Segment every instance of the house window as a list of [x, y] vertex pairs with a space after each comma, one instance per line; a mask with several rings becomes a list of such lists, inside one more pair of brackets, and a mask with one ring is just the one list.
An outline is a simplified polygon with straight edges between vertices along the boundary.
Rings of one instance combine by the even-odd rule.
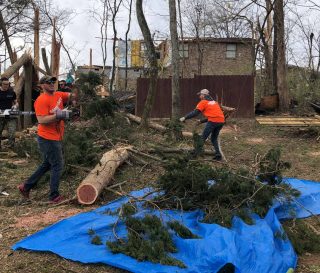
[[235, 59], [236, 57], [236, 44], [227, 44], [226, 51], [226, 58], [229, 59]]
[[188, 58], [188, 51], [189, 53], [188, 48], [188, 44], [179, 44], [179, 54], [180, 58]]

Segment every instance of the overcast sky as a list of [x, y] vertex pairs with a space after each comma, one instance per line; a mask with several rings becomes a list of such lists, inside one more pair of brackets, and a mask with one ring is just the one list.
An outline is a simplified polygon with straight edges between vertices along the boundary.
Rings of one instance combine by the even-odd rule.
[[[65, 43], [71, 45], [76, 41], [75, 48], [82, 51], [76, 61], [78, 65], [89, 64], [89, 53], [91, 47], [93, 50], [93, 64], [101, 65], [102, 61], [100, 45], [100, 34], [99, 25], [90, 15], [90, 10], [93, 6], [97, 7], [97, 0], [54, 0], [60, 8], [73, 9], [78, 14], [64, 30], [64, 39]], [[145, 2], [144, 9], [151, 32], [160, 31], [156, 33], [156, 37], [163, 37], [169, 34], [168, 9], [167, 0], [150, 0]], [[123, 12], [118, 16], [117, 25], [118, 37], [124, 39], [128, 20], [128, 14]], [[129, 34], [129, 38], [134, 39], [140, 39], [142, 35], [136, 20], [135, 7], [133, 7], [132, 22], [131, 30]], [[112, 53], [110, 48], [109, 50], [107, 64], [112, 64]], [[67, 65], [67, 61], [65, 58], [61, 63], [62, 69], [64, 69]], [[109, 38], [113, 37], [112, 26], [110, 23], [109, 30]], [[113, 41], [109, 40], [108, 43], [111, 48], [112, 42]]]
[[[65, 28], [63, 34], [63, 38], [64, 42], [68, 47], [72, 46], [75, 50], [70, 52], [73, 57], [78, 55], [75, 61], [76, 65], [84, 65], [89, 64], [89, 56], [90, 48], [93, 48], [93, 64], [98, 65], [102, 65], [102, 57], [100, 45], [100, 26], [92, 17], [90, 11], [94, 7], [98, 10], [99, 4], [102, 0], [52, 0], [55, 5], [54, 8], [72, 10], [77, 14]], [[169, 37], [169, 21], [168, 0], [144, 0], [144, 11], [152, 34], [155, 34], [155, 39], [164, 39]], [[296, 64], [306, 65], [307, 55], [305, 36], [301, 33], [297, 32], [294, 36], [290, 33], [289, 49], [287, 58], [289, 63]], [[302, 9], [301, 6], [293, 6], [290, 6], [298, 12], [303, 15], [303, 21], [310, 27], [314, 27], [307, 32], [314, 32], [316, 38], [320, 40], [320, 23], [319, 10]], [[121, 8], [122, 12], [118, 14], [116, 26], [118, 33], [118, 37], [124, 40], [127, 27], [128, 17], [128, 12]], [[141, 39], [142, 35], [136, 19], [135, 3], [133, 6], [131, 30], [129, 34], [129, 39]], [[67, 72], [71, 66], [65, 52], [61, 48], [60, 71], [62, 73]], [[41, 36], [41, 47], [46, 46], [48, 54], [50, 54], [51, 46], [49, 37]], [[112, 64], [112, 40], [108, 40], [109, 47], [107, 61], [108, 66]], [[109, 22], [108, 39], [112, 38], [113, 34], [111, 22]], [[18, 48], [24, 42], [18, 41], [12, 41], [14, 47]], [[288, 14], [286, 14], [286, 23], [294, 25], [297, 23], [288, 21]], [[320, 4], [320, 0], [313, 0], [318, 3]]]

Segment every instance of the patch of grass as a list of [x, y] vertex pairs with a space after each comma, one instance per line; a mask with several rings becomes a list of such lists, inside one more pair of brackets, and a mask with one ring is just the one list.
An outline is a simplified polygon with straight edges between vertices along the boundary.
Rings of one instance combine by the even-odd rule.
[[100, 236], [96, 235], [92, 238], [91, 243], [91, 244], [98, 245], [102, 245], [103, 244], [101, 239]]
[[293, 245], [296, 252], [300, 255], [307, 253], [307, 252], [312, 253], [320, 253], [320, 236], [317, 234], [312, 230], [310, 228], [303, 219], [295, 219], [297, 220], [288, 221], [283, 224], [283, 226], [286, 232], [288, 237]]

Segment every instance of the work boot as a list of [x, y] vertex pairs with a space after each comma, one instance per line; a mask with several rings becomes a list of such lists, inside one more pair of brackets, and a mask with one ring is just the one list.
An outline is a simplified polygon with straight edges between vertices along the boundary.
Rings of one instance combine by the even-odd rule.
[[65, 199], [63, 196], [59, 195], [57, 196], [51, 200], [50, 199], [50, 203], [54, 204], [58, 204], [66, 200]]
[[17, 185], [19, 186], [17, 187], [19, 191], [23, 197], [29, 199], [30, 197], [30, 191], [29, 191], [25, 189], [25, 185], [23, 184], [19, 184], [21, 185]]

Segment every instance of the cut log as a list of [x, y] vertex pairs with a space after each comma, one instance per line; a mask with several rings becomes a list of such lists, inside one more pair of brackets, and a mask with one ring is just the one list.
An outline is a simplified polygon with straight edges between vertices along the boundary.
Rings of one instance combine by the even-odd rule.
[[14, 74], [24, 65], [31, 61], [32, 58], [31, 57], [30, 53], [26, 52], [12, 65], [5, 71], [4, 72], [1, 76], [2, 77], [10, 78], [13, 74]]
[[[156, 123], [152, 122], [149, 121], [148, 126], [151, 128], [164, 133], [167, 132], [168, 129], [166, 127]], [[126, 114], [126, 115], [130, 120], [135, 122], [139, 124], [141, 123], [141, 118], [137, 116], [127, 113]], [[183, 136], [188, 138], [192, 138], [193, 136], [194, 135], [190, 132], [184, 132], [186, 131], [182, 132]]]
[[129, 155], [128, 149], [132, 146], [126, 146], [112, 149], [103, 155], [100, 161], [81, 183], [78, 188], [77, 191], [78, 202], [81, 204], [89, 205], [94, 203], [104, 187], [108, 185], [114, 174], [116, 170], [124, 161], [128, 159]]
[[120, 104], [121, 103], [136, 99], [136, 95], [129, 95], [131, 96], [126, 96], [122, 97], [117, 100]]
[[225, 118], [225, 119], [229, 118], [232, 114], [236, 112], [236, 108], [226, 107], [228, 106], [221, 105], [221, 108], [224, 114]]

